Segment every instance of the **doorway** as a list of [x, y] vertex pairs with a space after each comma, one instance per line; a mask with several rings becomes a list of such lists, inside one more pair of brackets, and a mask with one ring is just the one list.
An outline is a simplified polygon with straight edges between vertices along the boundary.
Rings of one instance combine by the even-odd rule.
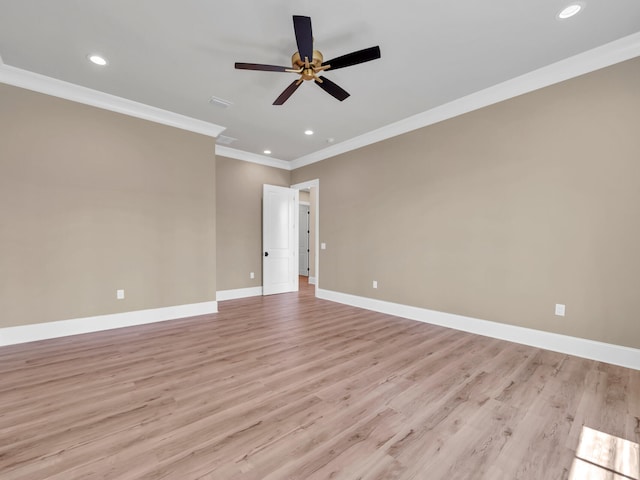
[[308, 269], [309, 267], [308, 283], [315, 285], [316, 290], [318, 288], [320, 271], [319, 266], [319, 250], [320, 246], [319, 235], [319, 179], [309, 181], [300, 183], [291, 186], [291, 188], [309, 192], [309, 262]]
[[307, 202], [299, 201], [299, 240], [298, 244], [299, 250], [299, 276], [309, 277], [310, 271], [310, 206]]

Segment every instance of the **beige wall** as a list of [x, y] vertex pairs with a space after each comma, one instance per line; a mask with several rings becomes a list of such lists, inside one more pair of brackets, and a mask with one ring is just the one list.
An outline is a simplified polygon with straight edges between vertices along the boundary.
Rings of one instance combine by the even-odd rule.
[[301, 191], [303, 190], [299, 191], [299, 201], [309, 203], [310, 199], [310, 193], [306, 191]]
[[[216, 160], [217, 198], [217, 278], [218, 290], [258, 287], [262, 285], [262, 185], [267, 184], [289, 187], [290, 183], [290, 171], [218, 156]], [[255, 272], [255, 278], [250, 280], [250, 272]]]
[[[636, 243], [640, 232], [640, 141], [636, 132], [640, 119], [640, 59], [627, 62], [291, 172], [213, 156], [214, 142], [210, 138], [0, 84], [0, 250], [0, 306], [2, 327], [214, 300], [215, 291], [261, 285], [261, 195], [263, 182], [283, 186], [320, 178], [320, 233], [329, 248], [321, 253], [322, 288], [640, 348], [640, 304], [636, 280], [640, 265]], [[567, 317], [553, 316], [554, 303], [567, 304]], [[115, 300], [118, 287], [126, 290], [126, 300]], [[378, 280], [380, 289], [371, 289], [371, 280]]]
[[[320, 241], [328, 243], [320, 258], [321, 288], [633, 347], [640, 347], [640, 297], [638, 293], [640, 216], [640, 58], [623, 63], [293, 171], [292, 184], [320, 178]], [[567, 304], [567, 317], [553, 315], [555, 303]], [[372, 280], [379, 281], [379, 290], [371, 289]]]
[[[9, 86], [0, 84], [0, 313], [0, 327], [19, 325], [215, 300], [215, 143], [211, 138]], [[116, 289], [124, 289], [126, 298], [116, 301]]]

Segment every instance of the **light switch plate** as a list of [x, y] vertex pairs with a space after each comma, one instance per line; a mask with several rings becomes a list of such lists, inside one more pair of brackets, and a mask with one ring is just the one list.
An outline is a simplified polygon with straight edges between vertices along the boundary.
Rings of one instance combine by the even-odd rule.
[[119, 299], [124, 299], [125, 297], [124, 290], [122, 289], [118, 289], [116, 293], [116, 298]]
[[326, 243], [322, 242], [321, 244], [321, 248], [322, 250], [326, 250]]
[[556, 304], [555, 307], [555, 315], [560, 316], [565, 316], [565, 305], [563, 304]]

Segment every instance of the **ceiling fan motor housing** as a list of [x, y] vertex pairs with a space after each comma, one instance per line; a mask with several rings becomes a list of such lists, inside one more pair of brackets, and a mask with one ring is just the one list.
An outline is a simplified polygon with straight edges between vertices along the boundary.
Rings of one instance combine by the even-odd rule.
[[323, 56], [321, 52], [317, 50], [313, 50], [313, 58], [309, 60], [309, 68], [304, 68], [306, 67], [304, 59], [301, 59], [299, 52], [295, 52], [292, 56], [292, 68], [296, 70], [303, 69], [301, 75], [304, 80], [314, 80], [316, 72], [322, 65], [323, 61]]

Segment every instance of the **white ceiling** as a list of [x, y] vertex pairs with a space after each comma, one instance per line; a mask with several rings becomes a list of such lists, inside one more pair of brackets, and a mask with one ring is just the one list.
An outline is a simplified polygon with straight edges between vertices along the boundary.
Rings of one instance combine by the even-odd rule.
[[[408, 0], [392, 2], [377, 0], [314, 1], [310, 0], [180, 0], [0, 0], [0, 55], [6, 64], [226, 127], [223, 135], [238, 138], [230, 147], [258, 155], [270, 148], [273, 158], [292, 161], [326, 148], [330, 137], [337, 144], [424, 111], [640, 31], [640, 0], [583, 0], [584, 9], [572, 19], [559, 21], [556, 14], [571, 0], [454, 0]], [[296, 48], [292, 22], [292, 14], [311, 16], [316, 49], [322, 51], [326, 59], [379, 44], [383, 58], [326, 74], [352, 95], [340, 103], [311, 82], [305, 82], [283, 107], [271, 103], [294, 78], [293, 74], [234, 70], [234, 61], [286, 65]], [[110, 61], [108, 67], [99, 67], [87, 62], [88, 53], [100, 53]], [[212, 95], [234, 103], [225, 109], [207, 103]], [[303, 134], [308, 127], [316, 132], [312, 137]]]

